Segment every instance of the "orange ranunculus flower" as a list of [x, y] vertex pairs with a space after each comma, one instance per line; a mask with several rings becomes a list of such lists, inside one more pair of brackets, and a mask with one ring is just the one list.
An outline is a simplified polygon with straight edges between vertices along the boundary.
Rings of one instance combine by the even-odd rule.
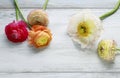
[[50, 42], [52, 39], [52, 35], [50, 31], [47, 27], [39, 25], [36, 25], [32, 26], [31, 30], [29, 32], [29, 43], [33, 45], [37, 48], [47, 46]]

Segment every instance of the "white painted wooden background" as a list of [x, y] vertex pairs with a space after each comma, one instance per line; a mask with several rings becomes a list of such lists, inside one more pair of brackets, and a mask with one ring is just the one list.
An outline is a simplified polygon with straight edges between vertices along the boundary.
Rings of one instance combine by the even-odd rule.
[[[84, 9], [91, 9], [95, 15], [99, 16], [104, 13], [108, 11], [114, 6], [117, 1], [118, 0], [50, 0], [48, 6], [47, 12], [49, 17], [50, 23], [48, 27], [51, 29], [53, 35], [53, 39], [49, 47], [43, 50], [31, 48], [26, 41], [20, 44], [15, 44], [8, 41], [5, 36], [4, 31], [5, 25], [6, 25], [11, 22], [15, 19], [15, 12], [13, 6], [12, 0], [1, 0], [0, 3], [0, 78], [109, 78], [119, 78], [120, 74], [120, 55], [116, 56], [115, 62], [111, 64], [107, 64], [102, 62], [98, 57], [96, 52], [94, 50], [93, 52], [87, 51], [85, 52], [80, 50], [79, 47], [76, 47], [66, 33], [66, 29], [68, 25], [69, 18], [75, 13]], [[100, 38], [107, 39], [113, 39], [117, 41], [119, 48], [120, 46], [120, 35], [119, 37], [120, 31], [120, 9], [118, 12], [103, 21], [104, 31], [104, 35]], [[28, 13], [32, 10], [34, 9], [41, 8], [42, 4], [43, 4], [44, 0], [18, 0], [19, 4], [20, 7], [23, 12], [25, 17], [27, 17]]]

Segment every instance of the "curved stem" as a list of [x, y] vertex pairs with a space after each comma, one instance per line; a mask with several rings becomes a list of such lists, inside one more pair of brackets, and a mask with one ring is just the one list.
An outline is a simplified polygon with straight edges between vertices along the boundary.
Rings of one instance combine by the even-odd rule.
[[28, 23], [26, 19], [24, 17], [20, 9], [16, 0], [14, 0], [14, 4], [15, 2], [16, 7], [21, 15], [23, 19], [27, 24], [29, 29], [31, 29], [31, 27]]
[[43, 6], [43, 10], [46, 10], [48, 3], [49, 0], [46, 0]]
[[106, 13], [99, 17], [102, 21], [103, 20], [116, 12], [119, 8], [120, 4], [120, 0], [118, 0], [118, 1], [114, 8], [110, 11]]

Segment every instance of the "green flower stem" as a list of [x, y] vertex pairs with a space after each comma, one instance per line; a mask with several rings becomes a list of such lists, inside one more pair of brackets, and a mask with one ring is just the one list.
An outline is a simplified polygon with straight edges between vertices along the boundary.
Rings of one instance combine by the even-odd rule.
[[17, 8], [15, 8], [16, 14], [16, 20], [19, 20], [19, 12]]
[[119, 55], [120, 53], [120, 48], [116, 48], [115, 50], [115, 54]]
[[46, 0], [43, 6], [43, 10], [46, 10], [48, 3], [49, 0]]
[[[17, 8], [16, 9], [16, 5], [15, 7], [16, 16], [16, 20], [19, 20], [19, 12]], [[15, 6], [15, 1], [14, 4]]]
[[21, 15], [23, 20], [27, 23], [29, 29], [31, 29], [31, 27], [28, 23], [26, 19], [24, 17], [18, 5], [17, 0], [14, 0], [15, 5]]
[[116, 48], [116, 51], [120, 51], [120, 48]]
[[120, 0], [118, 0], [118, 1], [114, 8], [110, 11], [106, 13], [101, 16], [100, 17], [101, 20], [103, 20], [116, 12], [119, 8], [120, 4]]

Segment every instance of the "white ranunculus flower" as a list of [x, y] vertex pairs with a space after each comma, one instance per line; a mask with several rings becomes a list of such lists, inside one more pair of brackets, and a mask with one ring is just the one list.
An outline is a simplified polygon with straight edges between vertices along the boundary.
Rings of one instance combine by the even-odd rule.
[[70, 21], [69, 22], [68, 29], [67, 27], [67, 32], [74, 42], [75, 42], [81, 45], [81, 48], [86, 48], [88, 49], [93, 48], [96, 42], [99, 38], [102, 30], [103, 30], [102, 21], [97, 17], [93, 14], [92, 14], [90, 10], [84, 10], [80, 12], [79, 12], [71, 17]]

